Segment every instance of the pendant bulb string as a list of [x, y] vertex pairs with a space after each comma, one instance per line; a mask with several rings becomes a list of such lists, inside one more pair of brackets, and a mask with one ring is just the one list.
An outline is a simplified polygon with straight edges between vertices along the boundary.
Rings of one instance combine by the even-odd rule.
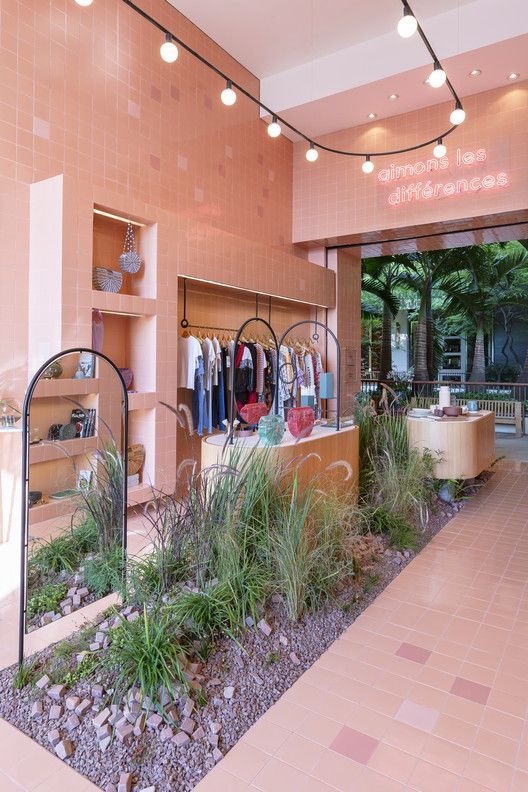
[[[445, 138], [457, 129], [458, 125], [465, 119], [465, 115], [460, 98], [447, 75], [444, 83], [449, 90], [455, 103], [455, 107], [450, 116], [451, 126], [428, 140], [415, 145], [397, 149], [374, 152], [363, 152], [334, 148], [313, 140], [306, 134], [287, 121], [266, 105], [249, 91], [232, 79], [219, 68], [168, 29], [152, 16], [141, 8], [132, 0], [121, 0], [121, 2], [161, 32], [165, 37], [169, 36], [172, 43], [178, 46], [213, 72], [225, 82], [226, 86], [221, 93], [229, 100], [224, 104], [234, 104], [237, 92], [244, 96], [268, 114], [278, 126], [282, 125], [306, 142], [312, 152], [307, 159], [311, 162], [317, 160], [317, 150], [344, 156], [357, 157], [364, 159], [386, 156], [393, 156], [419, 150], [430, 146], [437, 142], [440, 137]], [[431, 57], [433, 64], [438, 64], [443, 72], [441, 63], [432, 46], [418, 21], [415, 29]], [[417, 19], [408, 0], [400, 0], [403, 7], [404, 15]]]

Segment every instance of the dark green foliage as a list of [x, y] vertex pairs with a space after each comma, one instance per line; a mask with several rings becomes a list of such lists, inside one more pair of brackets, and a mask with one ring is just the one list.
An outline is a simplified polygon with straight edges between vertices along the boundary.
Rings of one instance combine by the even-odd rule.
[[390, 544], [398, 550], [411, 549], [417, 549], [417, 534], [415, 526], [414, 526], [397, 513], [392, 513], [382, 506], [376, 507], [366, 507], [363, 513], [363, 517], [366, 527], [373, 533], [380, 534], [384, 534], [389, 538]]
[[148, 697], [155, 707], [161, 690], [168, 690], [172, 695], [177, 696], [176, 684], [180, 684], [185, 688], [187, 684], [182, 661], [186, 654], [186, 642], [180, 643], [181, 632], [171, 609], [160, 606], [148, 613], [145, 606], [142, 617], [132, 622], [122, 618], [120, 625], [113, 630], [111, 643], [103, 661], [106, 667], [116, 674], [116, 693], [123, 693], [136, 685], [143, 695]]
[[18, 668], [13, 680], [13, 687], [18, 690], [22, 689], [32, 682], [35, 677], [38, 665], [38, 661], [35, 659], [30, 659], [32, 660], [25, 661]]
[[47, 583], [42, 586], [35, 594], [28, 599], [27, 606], [27, 616], [29, 619], [36, 615], [40, 615], [49, 611], [55, 611], [60, 603], [65, 597], [67, 590], [66, 584], [60, 583], [59, 584]]
[[92, 557], [85, 560], [84, 565], [84, 580], [85, 584], [98, 598], [104, 596], [110, 592], [123, 590], [123, 576], [124, 572], [123, 563], [123, 549], [119, 546], [114, 546], [109, 549], [96, 554]]

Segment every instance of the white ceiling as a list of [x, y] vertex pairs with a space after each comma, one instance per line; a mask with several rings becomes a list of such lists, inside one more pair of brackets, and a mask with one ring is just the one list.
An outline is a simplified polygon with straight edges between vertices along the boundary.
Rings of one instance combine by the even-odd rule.
[[[261, 80], [261, 99], [270, 108], [311, 137], [366, 123], [368, 112], [375, 112], [379, 119], [449, 100], [450, 95], [446, 87], [436, 91], [422, 84], [431, 67], [430, 56], [418, 36], [405, 40], [397, 36], [396, 27], [402, 8], [401, 0], [168, 0], [179, 10]], [[506, 75], [512, 71], [520, 72], [522, 80], [528, 78], [528, 0], [411, 0], [411, 6], [461, 97], [507, 84]], [[467, 77], [472, 67], [482, 69], [482, 75], [474, 80]], [[391, 92], [400, 95], [396, 103], [386, 99]]]
[[[395, 30], [402, 8], [401, 0], [169, 0], [169, 2], [259, 78], [270, 76], [328, 54]], [[436, 14], [475, 2], [475, 0], [411, 0], [411, 6], [422, 23]]]

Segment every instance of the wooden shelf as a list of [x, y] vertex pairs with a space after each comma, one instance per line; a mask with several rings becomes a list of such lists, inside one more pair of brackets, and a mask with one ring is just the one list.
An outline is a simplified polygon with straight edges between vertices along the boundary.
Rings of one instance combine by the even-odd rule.
[[103, 312], [128, 315], [133, 316], [150, 316], [156, 314], [156, 303], [155, 299], [133, 295], [114, 293], [92, 290], [92, 307]]
[[34, 525], [50, 519], [58, 517], [72, 513], [79, 502], [79, 494], [68, 498], [60, 499], [52, 499], [47, 503], [29, 508], [29, 524]]
[[82, 438], [31, 445], [30, 448], [30, 464], [36, 464], [51, 461], [55, 461], [68, 458], [66, 451], [71, 456], [80, 456], [95, 451], [97, 448], [98, 437], [94, 437]]
[[155, 408], [157, 405], [157, 396], [156, 392], [129, 392], [128, 397], [129, 411], [149, 409]]
[[70, 378], [60, 378], [56, 379], [40, 379], [35, 389], [34, 398], [48, 398], [64, 396], [96, 394], [99, 390], [99, 380], [96, 378], [76, 379]]

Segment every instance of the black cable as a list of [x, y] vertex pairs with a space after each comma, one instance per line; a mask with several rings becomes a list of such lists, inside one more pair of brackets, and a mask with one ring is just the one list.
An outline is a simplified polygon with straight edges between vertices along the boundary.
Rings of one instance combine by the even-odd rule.
[[[311, 145], [323, 151], [340, 155], [363, 158], [374, 157], [392, 156], [406, 153], [430, 146], [441, 138], [445, 138], [458, 128], [454, 125], [425, 142], [404, 148], [379, 152], [359, 152], [334, 148], [315, 141], [268, 107], [260, 100], [239, 84], [177, 36], [153, 17], [130, 0], [121, 0], [123, 3], [166, 36], [170, 36], [173, 41], [183, 49], [224, 80], [230, 83], [230, 87], [237, 90], [243, 95], [275, 119]], [[433, 62], [441, 67], [441, 63], [421, 26], [417, 23], [417, 31], [432, 58]], [[446, 77], [446, 84], [457, 106], [462, 108], [462, 104], [450, 80]], [[402, 4], [415, 16], [407, 0], [401, 0]]]

